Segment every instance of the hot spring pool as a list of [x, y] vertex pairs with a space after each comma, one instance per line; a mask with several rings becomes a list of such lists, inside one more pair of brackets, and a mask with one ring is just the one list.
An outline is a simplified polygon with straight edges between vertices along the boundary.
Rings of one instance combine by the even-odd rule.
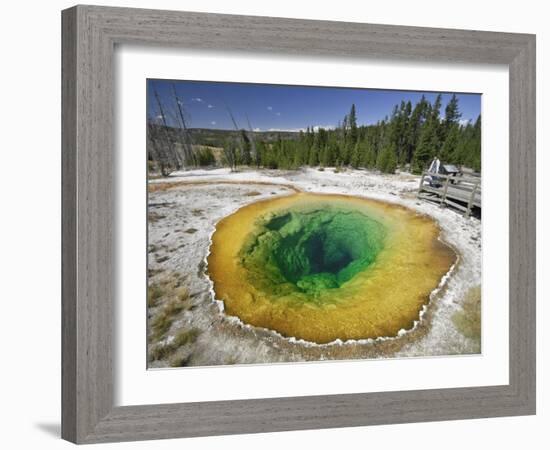
[[299, 193], [290, 196], [257, 202], [244, 207], [219, 222], [213, 235], [208, 264], [209, 275], [213, 283], [216, 299], [223, 301], [226, 314], [237, 317], [244, 323], [273, 330], [285, 336], [320, 343], [342, 340], [395, 336], [400, 329], [410, 329], [428, 298], [457, 258], [454, 251], [438, 239], [439, 229], [434, 221], [405, 208], [387, 203], [349, 196]]

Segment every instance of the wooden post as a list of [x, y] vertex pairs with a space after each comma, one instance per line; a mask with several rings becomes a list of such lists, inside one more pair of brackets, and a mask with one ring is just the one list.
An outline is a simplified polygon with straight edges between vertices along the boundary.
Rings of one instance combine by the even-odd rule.
[[444, 204], [446, 199], [450, 176], [446, 176], [446, 179], [443, 192], [440, 203], [440, 207], [443, 208]]
[[471, 193], [468, 204], [467, 209], [464, 214], [465, 217], [469, 217], [471, 212], [471, 210], [475, 196], [479, 183], [479, 181], [477, 181], [474, 185], [474, 186]]

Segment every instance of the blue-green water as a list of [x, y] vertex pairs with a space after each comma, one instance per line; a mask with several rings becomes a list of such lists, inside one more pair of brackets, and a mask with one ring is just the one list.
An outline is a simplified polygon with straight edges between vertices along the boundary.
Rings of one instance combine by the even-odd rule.
[[370, 265], [384, 246], [385, 228], [381, 223], [355, 210], [348, 210], [326, 206], [322, 209], [306, 210], [295, 208], [262, 218], [244, 244], [240, 253], [242, 266], [248, 271], [250, 282], [260, 289], [270, 294], [286, 295], [294, 291], [302, 292], [313, 301], [325, 290], [338, 288]]

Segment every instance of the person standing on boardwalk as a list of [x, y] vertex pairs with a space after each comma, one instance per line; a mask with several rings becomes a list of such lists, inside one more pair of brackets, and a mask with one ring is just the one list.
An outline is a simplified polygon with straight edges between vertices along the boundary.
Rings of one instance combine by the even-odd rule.
[[[440, 169], [440, 161], [437, 155], [435, 155], [429, 167], [428, 172], [431, 174], [438, 174]], [[439, 184], [439, 178], [432, 175], [429, 178], [429, 182], [431, 186], [434, 186]]]

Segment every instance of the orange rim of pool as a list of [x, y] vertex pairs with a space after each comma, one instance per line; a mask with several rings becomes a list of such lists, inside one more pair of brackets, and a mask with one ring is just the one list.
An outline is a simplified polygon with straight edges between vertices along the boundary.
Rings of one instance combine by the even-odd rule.
[[395, 337], [401, 329], [409, 330], [419, 318], [423, 306], [428, 303], [430, 294], [437, 287], [456, 261], [457, 255], [451, 247], [439, 239], [440, 229], [433, 219], [402, 206], [365, 198], [341, 195], [298, 193], [292, 195], [256, 202], [243, 207], [219, 221], [213, 234], [208, 263], [208, 273], [213, 283], [215, 298], [223, 302], [225, 314], [238, 317], [242, 323], [275, 331], [285, 337], [321, 344], [340, 341]]

